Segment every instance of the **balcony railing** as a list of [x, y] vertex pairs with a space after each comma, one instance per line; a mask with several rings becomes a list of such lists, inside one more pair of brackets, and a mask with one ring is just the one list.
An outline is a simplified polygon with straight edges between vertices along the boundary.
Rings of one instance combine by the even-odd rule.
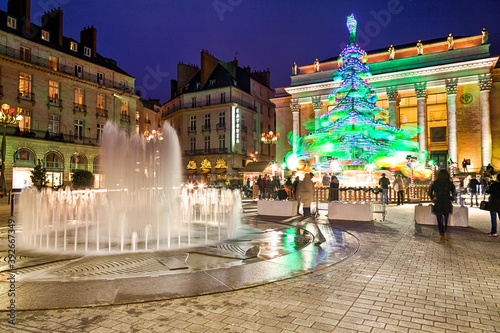
[[24, 91], [18, 91], [18, 98], [19, 100], [23, 100], [30, 101], [34, 103], [35, 101], [35, 94], [30, 92]]
[[226, 123], [219, 123], [216, 125], [216, 129], [219, 130], [225, 130], [226, 128]]
[[99, 116], [107, 118], [108, 116], [108, 110], [102, 109], [97, 108], [96, 111], [96, 119]]
[[42, 140], [47, 140], [60, 142], [73, 143], [96, 146], [98, 143], [97, 139], [83, 136], [79, 136], [75, 139], [74, 134], [70, 131], [67, 133], [53, 133], [48, 131], [30, 130], [20, 130], [20, 128], [16, 126], [6, 126], [6, 134], [10, 136], [15, 136], [35, 139]]
[[82, 104], [74, 103], [74, 112], [81, 112], [86, 113], [87, 111], [87, 106]]
[[188, 133], [195, 133], [196, 131], [196, 126], [188, 126]]
[[101, 79], [96, 75], [85, 71], [79, 72], [75, 72], [75, 66], [68, 66], [58, 63], [54, 66], [53, 62], [48, 59], [35, 56], [32, 53], [28, 58], [24, 52], [20, 52], [20, 49], [15, 49], [4, 45], [0, 45], [0, 54], [21, 60], [33, 64], [77, 77], [87, 81], [95, 82], [108, 87], [120, 90], [124, 92], [132, 94], [134, 91], [133, 86], [124, 85], [120, 82], [116, 82], [105, 78]]
[[125, 114], [121, 114], [120, 116], [120, 120], [126, 122], [130, 122], [130, 115]]
[[210, 131], [211, 129], [211, 128], [210, 124], [206, 124], [202, 126], [202, 131]]
[[49, 107], [50, 106], [62, 107], [62, 100], [56, 97], [53, 97], [49, 96], [48, 103]]
[[187, 156], [198, 155], [218, 154], [227, 154], [228, 152], [228, 148], [213, 148], [211, 149], [207, 149], [189, 150], [185, 150], [184, 154]]
[[[259, 104], [255, 105], [251, 102], [233, 97], [230, 100], [229, 98], [223, 99], [212, 99], [210, 105], [211, 106], [229, 103], [236, 103], [245, 108], [255, 111], [260, 111]], [[167, 115], [175, 112], [182, 109], [189, 109], [197, 107], [203, 108], [207, 107], [204, 102], [197, 102], [195, 106], [191, 103], [182, 104], [180, 108], [177, 100], [174, 105], [173, 103], [168, 111], [162, 113], [162, 117], [166, 117]]]

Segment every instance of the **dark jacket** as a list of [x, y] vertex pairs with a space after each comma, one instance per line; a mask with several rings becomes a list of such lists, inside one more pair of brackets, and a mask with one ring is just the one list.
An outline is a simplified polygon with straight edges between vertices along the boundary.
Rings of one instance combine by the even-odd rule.
[[494, 182], [490, 184], [486, 190], [486, 193], [490, 194], [489, 199], [490, 204], [491, 202], [491, 207], [490, 209], [494, 211], [500, 211], [500, 182], [496, 181], [494, 181]]
[[469, 182], [468, 186], [471, 193], [477, 193], [477, 187], [478, 187], [480, 183], [479, 182], [476, 178], [472, 178]]
[[438, 179], [432, 184], [430, 189], [429, 194], [434, 203], [433, 209], [433, 213], [438, 214], [448, 214], [452, 213], [453, 207], [452, 202], [456, 194], [455, 185], [448, 179]]
[[384, 189], [388, 189], [390, 184], [390, 183], [389, 179], [384, 176], [379, 179], [379, 185]]

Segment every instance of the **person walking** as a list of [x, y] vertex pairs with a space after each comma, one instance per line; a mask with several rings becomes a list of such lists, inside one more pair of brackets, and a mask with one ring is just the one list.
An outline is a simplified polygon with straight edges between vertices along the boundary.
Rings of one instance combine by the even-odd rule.
[[381, 203], [383, 203], [385, 197], [385, 202], [387, 205], [389, 204], [388, 199], [388, 193], [390, 182], [388, 178], [387, 179], [385, 173], [383, 173], [382, 172], [381, 177], [379, 180], [379, 185], [380, 185], [382, 190], [381, 195]]
[[438, 172], [437, 179], [432, 184], [429, 191], [429, 195], [433, 202], [432, 212], [436, 215], [440, 237], [439, 243], [443, 243], [446, 239], [446, 234], [449, 214], [451, 214], [453, 209], [452, 201], [453, 201], [456, 194], [455, 187], [450, 178], [448, 171], [443, 169]]
[[393, 183], [393, 188], [394, 190], [397, 194], [397, 205], [403, 205], [404, 201], [404, 191], [405, 189], [403, 180], [401, 174], [398, 174], [395, 179]]
[[495, 237], [497, 236], [497, 214], [500, 218], [500, 185], [499, 178], [498, 174], [492, 177], [493, 182], [486, 188], [486, 193], [490, 194], [489, 198], [490, 206], [491, 230], [487, 235]]
[[476, 202], [476, 206], [478, 206], [478, 191], [480, 183], [479, 182], [476, 176], [475, 178], [471, 178], [468, 184], [468, 187], [470, 195], [471, 205], [469, 206], [473, 207], [473, 199], [475, 196]]
[[265, 181], [261, 174], [258, 178], [257, 180], [257, 184], [259, 188], [259, 199], [263, 199], [264, 195], [265, 187]]
[[297, 200], [303, 204], [303, 213], [304, 217], [311, 217], [311, 212], [310, 207], [313, 200], [314, 192], [314, 185], [311, 179], [311, 175], [309, 173], [305, 175], [303, 180], [298, 184], [297, 191]]
[[[297, 188], [299, 184], [300, 180], [301, 179], [297, 176], [294, 181], [292, 185], [293, 197], [293, 199], [297, 199]], [[300, 207], [297, 207], [297, 213], [299, 208]]]
[[334, 175], [332, 175], [330, 183], [329, 196], [329, 201], [339, 201], [339, 179]]

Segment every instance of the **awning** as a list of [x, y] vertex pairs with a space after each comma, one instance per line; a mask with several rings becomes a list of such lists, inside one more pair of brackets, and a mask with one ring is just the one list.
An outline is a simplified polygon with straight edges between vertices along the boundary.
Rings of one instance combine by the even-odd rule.
[[250, 162], [243, 168], [244, 169], [238, 172], [240, 173], [261, 173], [272, 163], [267, 161], [265, 162]]
[[200, 174], [204, 174], [212, 172], [211, 171], [211, 169], [201, 169]]
[[215, 168], [214, 174], [217, 174], [224, 173], [228, 170], [225, 168], [217, 168], [216, 170]]
[[197, 172], [197, 170], [195, 169], [188, 169], [187, 172], [189, 174], [193, 174]]

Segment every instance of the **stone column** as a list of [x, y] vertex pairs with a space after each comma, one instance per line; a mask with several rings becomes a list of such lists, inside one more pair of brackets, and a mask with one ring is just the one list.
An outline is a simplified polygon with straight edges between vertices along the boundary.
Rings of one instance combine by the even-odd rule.
[[313, 96], [312, 99], [312, 104], [314, 109], [315, 119], [315, 130], [316, 132], [319, 128], [319, 118], [321, 114], [321, 107], [322, 105], [321, 100], [321, 96]]
[[492, 140], [491, 135], [490, 112], [490, 90], [492, 86], [492, 80], [490, 74], [480, 75], [479, 78], [480, 98], [481, 120], [481, 138], [482, 160], [482, 166], [485, 167], [491, 163], [492, 157]]
[[[293, 135], [295, 136], [299, 136], [300, 134], [300, 126], [299, 122], [300, 116], [299, 118], [300, 110], [300, 104], [298, 103], [298, 99], [291, 99], [291, 108], [293, 119]], [[293, 150], [295, 153], [297, 149], [296, 144], [295, 138], [294, 136], [293, 143]]]
[[445, 79], [447, 95], [447, 114], [448, 136], [448, 155], [452, 161], [458, 163], [457, 133], [456, 110], [456, 98], [458, 86], [458, 79]]
[[389, 125], [396, 127], [397, 125], [397, 116], [396, 109], [398, 102], [398, 93], [397, 88], [398, 87], [394, 86], [392, 87], [388, 87], [386, 88], [386, 92], [388, 97], [389, 105], [389, 113], [390, 111], [389, 118]]
[[420, 151], [424, 151], [427, 149], [426, 144], [426, 131], [427, 133], [426, 124], [426, 119], [425, 115], [426, 111], [426, 96], [427, 98], [426, 82], [421, 83], [415, 83], [415, 90], [417, 97], [418, 127], [419, 131], [418, 135], [419, 149]]

